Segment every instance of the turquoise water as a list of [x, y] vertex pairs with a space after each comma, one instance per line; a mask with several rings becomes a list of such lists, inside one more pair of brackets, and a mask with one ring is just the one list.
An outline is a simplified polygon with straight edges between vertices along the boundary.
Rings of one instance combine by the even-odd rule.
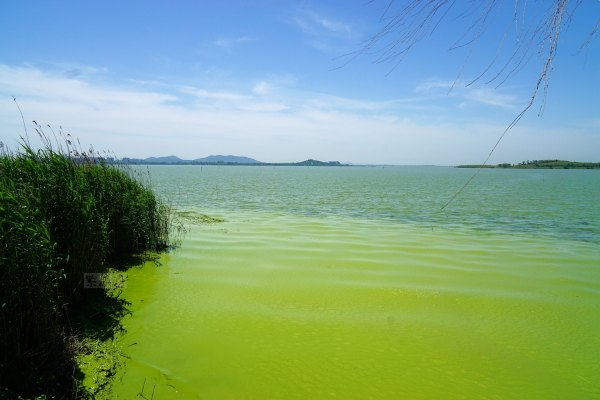
[[439, 211], [473, 174], [475, 170], [440, 167], [351, 167], [347, 168], [291, 167], [260, 167], [160, 166], [151, 169], [153, 179], [158, 189], [178, 207], [222, 211], [262, 211], [311, 216], [328, 216], [335, 215], [395, 222], [403, 224], [453, 226], [457, 228], [526, 232], [600, 243], [600, 173], [596, 170], [482, 170], [474, 181], [443, 212]]
[[308, 398], [381, 399], [485, 399], [583, 399], [600, 397], [600, 171], [550, 170], [484, 170], [443, 213], [439, 210], [474, 171], [436, 167], [356, 167], [348, 168], [159, 166], [149, 168], [156, 188], [180, 210], [225, 218], [225, 223], [199, 224], [189, 217], [190, 231], [179, 249], [159, 260], [131, 270], [124, 295], [132, 304], [133, 315], [123, 320], [127, 333], [119, 339], [130, 359], [113, 385], [113, 398], [151, 397], [193, 399], [304, 399]]

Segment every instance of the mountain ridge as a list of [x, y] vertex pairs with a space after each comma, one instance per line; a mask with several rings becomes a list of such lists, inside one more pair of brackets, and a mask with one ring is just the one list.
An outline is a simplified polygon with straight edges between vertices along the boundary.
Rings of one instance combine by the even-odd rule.
[[261, 162], [252, 158], [243, 156], [227, 155], [210, 155], [205, 157], [188, 160], [182, 159], [174, 155], [168, 156], [157, 156], [148, 157], [143, 159], [126, 157], [120, 160], [123, 162], [130, 164], [206, 164], [204, 163], [213, 164], [261, 164]]
[[243, 156], [227, 155], [209, 155], [209, 156], [192, 160], [192, 162], [198, 162], [221, 163], [256, 164], [261, 162], [255, 159]]
[[129, 164], [160, 165], [224, 165], [265, 166], [349, 166], [349, 164], [344, 164], [337, 161], [328, 161], [326, 162], [312, 159], [308, 159], [300, 162], [284, 163], [265, 163], [249, 157], [230, 155], [211, 155], [206, 157], [189, 160], [185, 160], [173, 155], [168, 156], [154, 156], [143, 159], [125, 157], [121, 159], [122, 163]]

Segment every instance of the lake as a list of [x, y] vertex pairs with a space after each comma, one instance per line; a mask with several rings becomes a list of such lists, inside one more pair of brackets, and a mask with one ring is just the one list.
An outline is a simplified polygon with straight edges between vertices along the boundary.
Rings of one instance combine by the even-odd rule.
[[[190, 229], [179, 249], [129, 271], [124, 297], [131, 302], [132, 315], [122, 320], [127, 332], [118, 339], [129, 359], [113, 384], [113, 398], [132, 399], [137, 395], [157, 399], [516, 399], [600, 399], [600, 176], [600, 171], [484, 169], [442, 212], [441, 208], [476, 171], [443, 167], [306, 167], [152, 166], [148, 169], [155, 189], [177, 209]], [[225, 219], [218, 223], [201, 223], [201, 214]]]

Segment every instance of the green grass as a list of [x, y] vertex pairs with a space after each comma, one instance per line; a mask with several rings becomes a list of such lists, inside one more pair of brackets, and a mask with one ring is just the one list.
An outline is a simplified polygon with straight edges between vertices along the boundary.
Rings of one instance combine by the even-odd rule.
[[72, 333], [70, 321], [74, 311], [95, 291], [83, 289], [84, 273], [105, 273], [109, 266], [148, 250], [155, 251], [166, 249], [171, 242], [172, 222], [170, 209], [155, 196], [148, 183], [126, 167], [107, 162], [91, 149], [86, 152], [73, 149], [70, 139], [65, 138], [66, 151], [54, 145], [43, 134], [44, 146], [36, 151], [25, 142], [17, 152], [11, 153], [0, 148], [0, 239], [0, 383], [0, 398], [20, 395], [31, 398], [42, 393], [67, 398], [73, 389], [73, 355], [69, 350], [69, 338]]

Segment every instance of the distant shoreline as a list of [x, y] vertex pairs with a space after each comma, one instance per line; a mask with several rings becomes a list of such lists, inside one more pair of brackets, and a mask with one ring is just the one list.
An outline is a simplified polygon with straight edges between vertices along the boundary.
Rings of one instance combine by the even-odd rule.
[[[104, 160], [110, 163], [118, 163], [130, 165], [188, 165], [211, 166], [256, 166], [260, 167], [277, 166], [307, 166], [330, 167], [384, 167], [398, 166], [407, 167], [426, 166], [439, 167], [436, 165], [416, 165], [366, 164], [356, 164], [342, 163], [338, 161], [322, 161], [311, 159], [299, 162], [283, 162], [273, 163], [256, 161], [250, 162], [226, 161], [211, 161], [172, 159], [166, 157], [162, 159], [151, 158], [147, 159], [139, 159], [125, 158], [118, 160], [112, 159]], [[559, 160], [536, 160], [532, 161], [526, 161], [516, 164], [504, 163], [492, 165], [468, 164], [457, 165], [453, 168], [465, 168], [506, 169], [600, 169], [600, 162], [582, 162]]]
[[525, 161], [518, 164], [503, 163], [495, 165], [459, 165], [455, 168], [488, 168], [495, 169], [493, 168], [506, 169], [600, 169], [600, 162], [596, 163], [592, 162], [581, 162], [558, 160], [535, 160], [533, 161]]
[[221, 161], [213, 162], [185, 161], [185, 160], [169, 162], [154, 162], [146, 160], [123, 159], [119, 161], [124, 164], [139, 165], [199, 165], [203, 166], [207, 165], [218, 166], [313, 166], [336, 167], [348, 167], [353, 165], [348, 164], [344, 164], [337, 161], [333, 161], [325, 162], [311, 159], [300, 162], [292, 163], [274, 163], [254, 162], [250, 163], [238, 162], [229, 162]]

